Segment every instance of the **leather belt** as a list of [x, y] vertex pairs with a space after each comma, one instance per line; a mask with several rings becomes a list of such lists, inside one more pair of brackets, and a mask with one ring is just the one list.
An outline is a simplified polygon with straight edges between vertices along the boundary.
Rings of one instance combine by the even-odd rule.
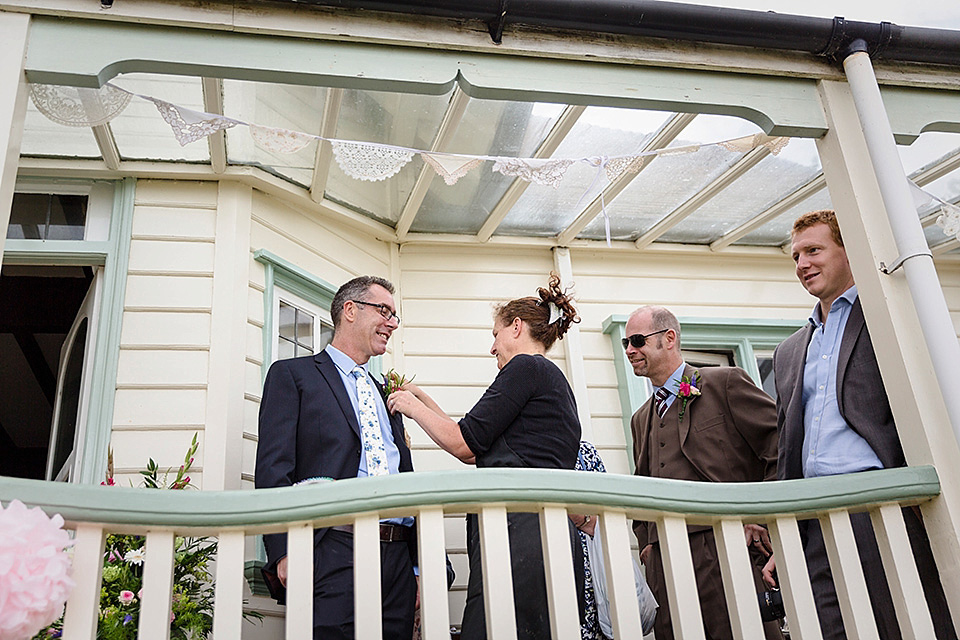
[[[390, 542], [407, 541], [412, 538], [412, 531], [410, 527], [401, 525], [380, 523], [379, 528], [379, 538], [381, 542]], [[337, 525], [329, 528], [333, 530], [351, 534], [355, 533], [353, 525]]]

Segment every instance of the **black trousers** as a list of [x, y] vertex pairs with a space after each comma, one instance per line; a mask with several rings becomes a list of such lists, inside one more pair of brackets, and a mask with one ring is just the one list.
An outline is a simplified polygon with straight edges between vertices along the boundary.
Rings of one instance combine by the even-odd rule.
[[[352, 533], [329, 530], [315, 547], [314, 614], [313, 640], [353, 640], [355, 636], [354, 581], [354, 542]], [[383, 640], [410, 640], [412, 636], [417, 587], [407, 542], [381, 542], [381, 584], [380, 593], [363, 594], [362, 597], [381, 598]]]
[[[846, 636], [835, 586], [833, 582], [819, 520], [807, 520], [799, 523], [802, 542], [824, 640], [845, 640]], [[881, 640], [900, 640], [901, 634], [869, 514], [857, 513], [850, 516], [867, 587]], [[902, 512], [927, 603], [930, 610], [937, 640], [953, 640], [957, 638], [926, 532], [922, 523], [912, 508], [904, 508]]]

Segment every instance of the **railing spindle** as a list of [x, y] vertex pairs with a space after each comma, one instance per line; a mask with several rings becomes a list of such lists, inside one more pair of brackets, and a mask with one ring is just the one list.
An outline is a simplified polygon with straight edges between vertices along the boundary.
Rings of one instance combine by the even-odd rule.
[[146, 536], [143, 581], [143, 593], [138, 632], [138, 640], [169, 640], [171, 616], [173, 578], [174, 544], [174, 531], [149, 531]]
[[217, 552], [213, 630], [213, 638], [241, 638], [242, 610], [244, 575], [244, 531], [223, 531], [219, 533]]
[[314, 533], [313, 526], [309, 524], [292, 525], [288, 530], [287, 552], [288, 556], [287, 577], [286, 627], [285, 632], [286, 640], [302, 640], [313, 636], [314, 559]]
[[705, 638], [697, 587], [685, 519], [681, 516], [665, 515], [657, 520], [660, 547], [674, 632], [676, 637], [692, 640], [701, 640]]
[[426, 508], [420, 510], [417, 516], [418, 542], [418, 555], [420, 574], [421, 606], [421, 630], [424, 640], [439, 640], [445, 636], [449, 640], [450, 617], [447, 596], [447, 589], [445, 555], [444, 515], [442, 508]]
[[862, 638], [871, 640], [879, 637], [865, 581], [849, 512], [844, 510], [830, 512], [820, 517], [821, 528], [845, 629], [848, 637]]
[[485, 611], [488, 636], [500, 640], [516, 640], [517, 636], [509, 544], [506, 509], [502, 506], [488, 506], [481, 509], [479, 515], [479, 533], [481, 549]]
[[381, 640], [382, 636], [381, 569], [379, 527], [380, 520], [376, 513], [358, 516], [354, 523], [354, 585], [355, 631], [356, 637], [373, 640]]
[[104, 547], [106, 535], [102, 526], [91, 524], [77, 524], [73, 552], [72, 576], [76, 584], [67, 603], [63, 629], [63, 638], [91, 639], [96, 638], [100, 597]]
[[904, 640], [919, 640], [935, 637], [932, 620], [927, 606], [915, 561], [910, 551], [911, 546], [904, 522], [901, 507], [897, 504], [887, 504], [871, 510], [870, 515], [891, 593], [898, 620]]
[[797, 520], [794, 516], [779, 516], [768, 524], [777, 565], [777, 574], [783, 597], [784, 605], [790, 628], [791, 640], [823, 640], [820, 626], [801, 542]]
[[615, 638], [639, 638], [643, 635], [633, 573], [633, 560], [630, 548], [630, 526], [623, 511], [602, 510], [600, 513], [596, 531], [600, 532], [607, 579], [607, 593], [610, 599], [610, 612]]
[[552, 634], [553, 640], [579, 640], [581, 636], [574, 571], [571, 552], [571, 540], [569, 532], [569, 519], [565, 507], [546, 506], [541, 509], [540, 516], [541, 539]]
[[757, 600], [756, 589], [753, 577], [750, 558], [745, 540], [743, 522], [739, 519], [722, 519], [714, 528], [717, 547], [726, 600], [734, 638], [738, 640], [747, 640], [764, 636]]

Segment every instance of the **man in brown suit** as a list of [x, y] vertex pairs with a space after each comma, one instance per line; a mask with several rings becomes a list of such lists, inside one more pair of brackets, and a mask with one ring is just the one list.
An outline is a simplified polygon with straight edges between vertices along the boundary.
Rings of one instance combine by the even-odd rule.
[[[736, 482], [772, 480], [776, 478], [777, 446], [776, 410], [774, 401], [754, 384], [745, 371], [736, 367], [706, 367], [698, 370], [684, 363], [680, 350], [680, 326], [675, 316], [663, 307], [642, 307], [631, 315], [626, 325], [625, 351], [636, 375], [648, 377], [655, 388], [655, 394], [632, 417], [632, 428], [637, 475], [709, 482]], [[707, 639], [726, 639], [732, 636], [713, 530], [710, 526], [697, 525], [687, 527]], [[674, 639], [656, 527], [655, 523], [635, 522], [635, 529], [648, 582], [660, 606], [654, 628], [657, 640]], [[764, 530], [756, 525], [745, 525], [746, 535], [752, 551], [769, 553], [769, 541]], [[766, 624], [767, 638], [780, 637], [779, 626], [775, 622]], [[754, 568], [759, 583], [759, 567]]]

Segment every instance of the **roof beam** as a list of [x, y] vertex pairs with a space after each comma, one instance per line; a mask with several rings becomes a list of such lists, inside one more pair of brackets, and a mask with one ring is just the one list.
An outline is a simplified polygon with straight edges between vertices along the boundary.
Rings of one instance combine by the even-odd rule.
[[[420, 173], [397, 221], [396, 230], [398, 241], [403, 242], [434, 178], [437, 174], [429, 165], [423, 163]], [[469, 101], [469, 97], [456, 85], [430, 151], [435, 152], [442, 152], [451, 142], [462, 119]]]
[[118, 170], [120, 166], [120, 156], [116, 140], [108, 123], [92, 127], [92, 131], [104, 162], [107, 167], [112, 170]]
[[764, 211], [724, 234], [709, 245], [711, 250], [718, 251], [726, 248], [777, 217], [783, 213], [826, 187], [825, 177], [821, 171], [817, 176], [799, 187]]
[[935, 256], [941, 255], [958, 248], [960, 248], [960, 239], [954, 237], [930, 247], [931, 253]]
[[321, 121], [320, 137], [325, 139], [319, 141], [316, 152], [314, 169], [310, 189], [310, 196], [313, 201], [319, 203], [324, 201], [325, 188], [329, 177], [329, 171], [333, 156], [332, 145], [327, 138], [334, 138], [336, 130], [343, 97], [344, 90], [339, 88], [328, 88]]
[[[509, 186], [476, 235], [479, 242], [487, 242], [531, 183], [516, 177]], [[550, 131], [533, 156], [537, 160], [551, 157], [574, 126], [587, 107], [579, 105], [567, 105]]]
[[[202, 77], [202, 88], [204, 111], [219, 115], [224, 115], [223, 92], [223, 83], [221, 78]], [[225, 130], [221, 129], [207, 137], [211, 166], [216, 174], [224, 173], [227, 163], [227, 156], [225, 140]]]
[[[612, 182], [591, 202], [584, 209], [570, 225], [556, 237], [559, 246], [567, 246], [603, 209], [604, 204], [612, 202], [639, 174], [642, 170], [651, 163], [654, 158], [641, 166], [639, 171], [635, 173], [624, 171]], [[697, 114], [693, 113], [678, 113], [669, 118], [649, 141], [645, 144], [640, 153], [653, 151], [665, 148], [693, 121]]]
[[771, 153], [766, 146], [760, 146], [751, 150], [708, 185], [658, 222], [649, 230], [638, 238], [634, 244], [639, 249], [643, 249], [683, 220], [760, 162]]

